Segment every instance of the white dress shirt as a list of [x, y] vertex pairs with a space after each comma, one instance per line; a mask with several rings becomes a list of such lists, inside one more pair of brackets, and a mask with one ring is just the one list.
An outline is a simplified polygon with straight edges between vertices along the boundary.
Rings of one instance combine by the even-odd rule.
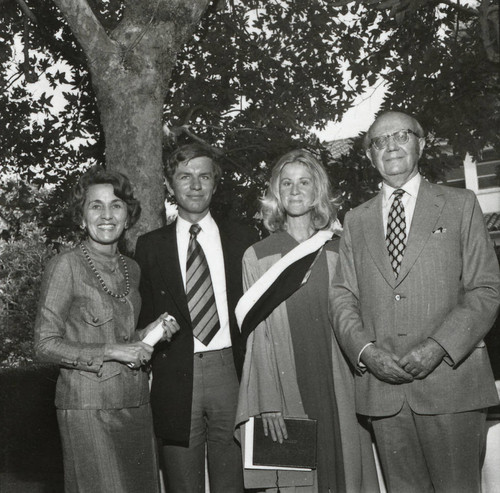
[[[421, 175], [418, 173], [402, 186], [397, 188], [404, 190], [405, 193], [402, 196], [402, 202], [405, 212], [406, 234], [406, 238], [408, 238], [412, 220], [415, 209], [418, 192], [421, 181]], [[395, 197], [391, 194], [397, 189], [392, 187], [384, 182], [382, 189], [383, 198], [382, 203], [382, 215], [384, 227], [384, 237], [387, 233], [388, 215]]]
[[[216, 303], [220, 326], [219, 330], [207, 346], [194, 337], [194, 353], [223, 349], [231, 346], [231, 340], [229, 326], [229, 317], [227, 299], [224, 260], [221, 242], [218, 227], [209, 212], [202, 220], [197, 223], [201, 227], [201, 231], [197, 234], [197, 239], [204, 252], [209, 267]], [[189, 230], [192, 224], [178, 216], [176, 224], [177, 245], [179, 254], [179, 262], [185, 290], [186, 288], [186, 271], [187, 253], [190, 236]]]

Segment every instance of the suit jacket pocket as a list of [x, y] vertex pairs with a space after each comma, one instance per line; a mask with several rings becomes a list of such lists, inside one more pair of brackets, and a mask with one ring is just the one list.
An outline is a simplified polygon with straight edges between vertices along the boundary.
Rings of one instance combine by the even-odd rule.
[[100, 327], [113, 319], [113, 312], [111, 308], [107, 308], [96, 306], [82, 306], [81, 311], [82, 319], [88, 324], [96, 328]]
[[102, 373], [97, 373], [82, 371], [79, 372], [82, 376], [92, 381], [99, 383], [103, 382], [120, 374], [121, 370], [118, 366], [117, 368], [117, 363], [104, 363], [103, 366]]

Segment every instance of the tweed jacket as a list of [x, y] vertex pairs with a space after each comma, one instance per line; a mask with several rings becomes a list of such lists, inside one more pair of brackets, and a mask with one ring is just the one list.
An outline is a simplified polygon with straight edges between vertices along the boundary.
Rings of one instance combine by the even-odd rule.
[[[130, 292], [123, 302], [105, 293], [79, 247], [51, 258], [44, 273], [35, 328], [35, 353], [39, 361], [59, 364], [60, 372], [56, 387], [56, 407], [60, 409], [117, 409], [140, 406], [149, 402], [148, 375], [142, 370], [133, 370], [120, 362], [103, 361], [105, 344], [131, 341], [139, 336], [135, 330], [141, 303], [138, 291], [139, 269], [135, 261], [125, 257], [129, 271]], [[124, 291], [124, 281], [113, 283], [113, 275], [106, 257], [88, 247], [94, 263], [108, 286], [118, 292]]]
[[425, 378], [401, 385], [391, 385], [378, 379], [369, 372], [358, 372], [356, 379], [356, 408], [359, 413], [372, 416], [388, 416], [398, 413], [405, 399], [415, 412], [423, 414], [444, 414], [484, 408], [496, 404], [498, 400], [490, 363], [483, 339], [495, 320], [500, 300], [500, 277], [498, 264], [478, 202], [473, 192], [432, 184], [422, 180], [417, 197], [416, 206], [399, 275], [396, 279], [391, 268], [384, 238], [381, 194], [346, 215], [332, 302], [334, 326], [339, 341], [353, 366], [357, 365], [360, 351], [370, 341], [400, 357], [430, 336], [445, 349], [447, 356], [435, 370]]
[[[180, 326], [180, 330], [169, 343], [160, 343], [156, 346], [152, 364], [153, 372], [153, 379], [151, 391], [151, 402], [156, 435], [164, 439], [182, 445], [189, 443], [193, 380], [194, 339], [186, 295], [180, 268], [176, 234], [176, 222], [144, 235], [138, 239], [135, 257], [141, 269], [140, 291], [143, 303], [139, 320], [139, 328], [144, 327], [162, 313], [167, 312], [175, 317]], [[240, 375], [244, 356], [243, 342], [241, 338], [234, 313], [235, 306], [242, 294], [242, 269], [241, 260], [245, 250], [258, 240], [257, 231], [234, 222], [217, 222], [223, 251], [225, 271], [230, 330], [234, 358], [237, 371]]]

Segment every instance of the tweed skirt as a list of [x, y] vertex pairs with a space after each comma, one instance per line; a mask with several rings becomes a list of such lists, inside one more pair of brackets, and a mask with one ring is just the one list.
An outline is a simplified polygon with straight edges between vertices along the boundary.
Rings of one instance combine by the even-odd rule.
[[96, 410], [57, 410], [57, 415], [63, 451], [65, 487], [65, 493], [159, 493], [160, 489], [157, 448], [152, 425], [151, 409], [149, 404], [133, 408]]

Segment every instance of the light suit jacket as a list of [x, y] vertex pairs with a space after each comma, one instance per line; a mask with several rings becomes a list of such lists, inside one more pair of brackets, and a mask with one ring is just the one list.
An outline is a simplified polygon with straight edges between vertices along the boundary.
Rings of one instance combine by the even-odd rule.
[[379, 380], [369, 372], [358, 371], [356, 378], [356, 407], [358, 413], [373, 416], [388, 416], [398, 412], [406, 399], [414, 412], [426, 414], [443, 414], [483, 408], [499, 403], [490, 364], [483, 338], [494, 322], [500, 301], [500, 278], [498, 262], [489, 237], [478, 202], [473, 192], [432, 184], [422, 180], [399, 276], [396, 280], [390, 264], [384, 237], [381, 194], [346, 215], [337, 273], [334, 279], [333, 317], [336, 334], [351, 363], [356, 367], [360, 351], [369, 341], [402, 357], [414, 346], [431, 336], [448, 352], [444, 360], [427, 378], [400, 385], [392, 385]]

